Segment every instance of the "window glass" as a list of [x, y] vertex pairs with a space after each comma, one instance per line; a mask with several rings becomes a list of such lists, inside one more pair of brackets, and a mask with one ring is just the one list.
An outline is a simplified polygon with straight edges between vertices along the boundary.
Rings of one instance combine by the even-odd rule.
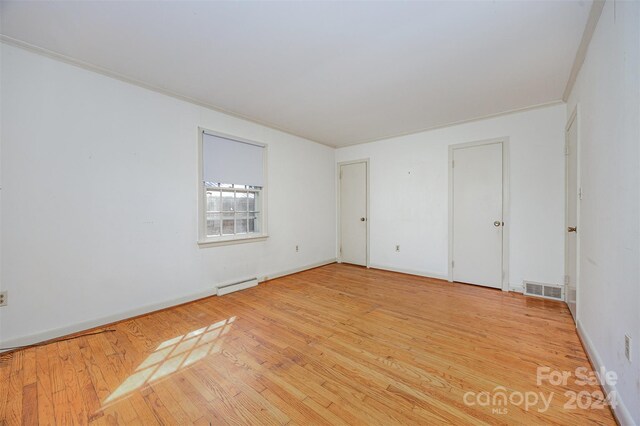
[[222, 191], [222, 211], [226, 212], [230, 212], [234, 211], [235, 203], [235, 193], [232, 191]]
[[223, 213], [222, 218], [222, 235], [231, 235], [235, 234], [235, 217], [234, 213]]
[[206, 198], [207, 204], [207, 211], [210, 212], [217, 211], [221, 211], [221, 200], [220, 191], [212, 190], [207, 190], [207, 194]]
[[219, 236], [220, 234], [221, 220], [220, 213], [207, 213], [207, 221], [206, 226], [207, 236]]
[[258, 213], [252, 212], [254, 213], [249, 213], [248, 218], [248, 232], [253, 233], [257, 233], [261, 232], [260, 227], [260, 214]]
[[246, 211], [241, 213], [237, 212], [236, 215], [236, 234], [246, 234], [248, 229], [247, 224], [247, 215]]
[[256, 193], [252, 192], [249, 192], [247, 197], [248, 197], [247, 203], [248, 209], [248, 211], [256, 211]]
[[247, 193], [245, 192], [241, 192], [237, 191], [236, 193], [235, 202], [235, 211], [238, 212], [246, 212], [247, 210]]

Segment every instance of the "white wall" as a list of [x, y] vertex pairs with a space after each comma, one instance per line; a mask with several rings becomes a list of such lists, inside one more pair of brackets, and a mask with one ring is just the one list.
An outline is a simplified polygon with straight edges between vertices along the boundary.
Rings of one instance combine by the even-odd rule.
[[[510, 237], [510, 286], [518, 288], [524, 279], [547, 283], [562, 284], [564, 272], [564, 127], [566, 119], [565, 105], [557, 105], [454, 126], [340, 149], [336, 151], [336, 162], [365, 158], [370, 158], [370, 262], [372, 266], [408, 271], [438, 277], [446, 277], [448, 270], [448, 145], [508, 136], [510, 143], [510, 190], [511, 204]], [[400, 252], [394, 251], [397, 244], [401, 246]]]
[[[640, 170], [640, 2], [612, 2], [608, 1], [605, 5], [592, 39], [585, 60], [569, 99], [567, 109], [569, 114], [579, 105], [578, 126], [582, 196], [578, 233], [580, 237], [580, 279], [578, 289], [578, 313], [579, 329], [596, 363], [616, 372], [620, 378], [615, 388], [625, 405], [616, 411], [622, 424], [630, 424], [631, 418], [640, 425]], [[624, 357], [624, 333], [632, 337], [632, 362]]]
[[[1, 287], [9, 292], [9, 305], [0, 310], [0, 338], [4, 343], [32, 335], [35, 340], [48, 330], [81, 329], [100, 319], [121, 316], [148, 306], [210, 291], [218, 283], [255, 276], [272, 275], [335, 258], [335, 174], [333, 149], [38, 55], [2, 44], [2, 148], [1, 169], [2, 194], [1, 217], [2, 244]], [[270, 239], [264, 242], [200, 249], [197, 245], [197, 126], [204, 127], [268, 144], [268, 207]]]

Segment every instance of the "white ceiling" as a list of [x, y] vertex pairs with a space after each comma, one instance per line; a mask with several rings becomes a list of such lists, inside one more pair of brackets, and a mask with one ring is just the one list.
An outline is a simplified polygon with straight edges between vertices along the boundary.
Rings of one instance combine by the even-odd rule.
[[271, 1], [186, 1], [62, 2], [2, 1], [0, 29], [5, 36], [43, 48], [224, 110], [331, 146], [344, 146], [560, 100], [562, 96], [589, 13], [592, 0], [576, 1], [322, 1], [275, 2]]

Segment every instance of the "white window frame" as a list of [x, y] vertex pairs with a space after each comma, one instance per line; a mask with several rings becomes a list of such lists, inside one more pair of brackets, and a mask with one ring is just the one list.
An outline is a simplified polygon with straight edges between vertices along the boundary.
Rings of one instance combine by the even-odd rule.
[[[198, 171], [197, 175], [198, 181], [198, 238], [197, 242], [200, 248], [252, 242], [263, 241], [268, 238], [267, 221], [267, 165], [268, 145], [254, 141], [200, 127], [198, 127]], [[211, 237], [206, 234], [206, 188], [203, 176], [204, 165], [203, 164], [203, 136], [205, 133], [210, 135], [259, 146], [264, 148], [263, 163], [264, 182], [257, 201], [260, 204], [255, 207], [260, 213], [260, 233], [227, 235]], [[232, 182], [221, 182], [225, 184], [235, 184]], [[233, 187], [228, 189], [234, 191]]]

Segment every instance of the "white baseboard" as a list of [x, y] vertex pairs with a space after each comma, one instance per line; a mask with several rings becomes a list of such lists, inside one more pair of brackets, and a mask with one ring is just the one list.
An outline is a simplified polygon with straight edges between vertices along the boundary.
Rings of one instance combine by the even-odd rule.
[[375, 269], [379, 269], [388, 271], [401, 273], [410, 275], [414, 275], [423, 277], [436, 279], [443, 280], [448, 280], [448, 276], [440, 274], [424, 271], [419, 271], [407, 269], [398, 268], [394, 267], [375, 264], [372, 264], [368, 267]]
[[[615, 385], [610, 385], [605, 381], [604, 383], [600, 383], [604, 391], [608, 396], [611, 392], [616, 392], [618, 405], [613, 410], [614, 415], [619, 424], [623, 426], [630, 426], [636, 424], [627, 408], [622, 400], [620, 393], [616, 391]], [[577, 330], [585, 348], [589, 359], [596, 370], [600, 370], [601, 368], [605, 367], [592, 341], [579, 321], [577, 323]]]
[[514, 292], [520, 293], [524, 293], [524, 288], [522, 285], [518, 285], [510, 284], [509, 287], [509, 291]]
[[162, 302], [152, 304], [91, 320], [85, 321], [71, 325], [53, 329], [17, 338], [6, 340], [0, 343], [1, 348], [15, 347], [29, 345], [57, 338], [102, 326], [119, 321], [189, 302], [200, 299], [216, 295], [217, 288], [212, 288], [211, 290], [195, 293], [178, 298]]
[[259, 282], [263, 282], [269, 280], [271, 280], [296, 273], [326, 265], [331, 264], [336, 262], [336, 258], [331, 258], [333, 259], [329, 259], [311, 264], [306, 265], [301, 267], [288, 270], [284, 271], [276, 272], [270, 274], [266, 274], [260, 278], [259, 277]]
[[[46, 341], [64, 336], [107, 325], [119, 321], [142, 315], [181, 304], [216, 295], [218, 286], [226, 285], [237, 280], [221, 283], [217, 286], [206, 291], [194, 293], [174, 299], [162, 302], [151, 304], [95, 319], [82, 322], [29, 335], [0, 342], [0, 348], [4, 348], [24, 346]], [[335, 262], [335, 258], [302, 267], [270, 274], [258, 280], [264, 282], [266, 278], [273, 279], [310, 269], [321, 266], [327, 265]], [[5, 351], [0, 350], [0, 353]]]

